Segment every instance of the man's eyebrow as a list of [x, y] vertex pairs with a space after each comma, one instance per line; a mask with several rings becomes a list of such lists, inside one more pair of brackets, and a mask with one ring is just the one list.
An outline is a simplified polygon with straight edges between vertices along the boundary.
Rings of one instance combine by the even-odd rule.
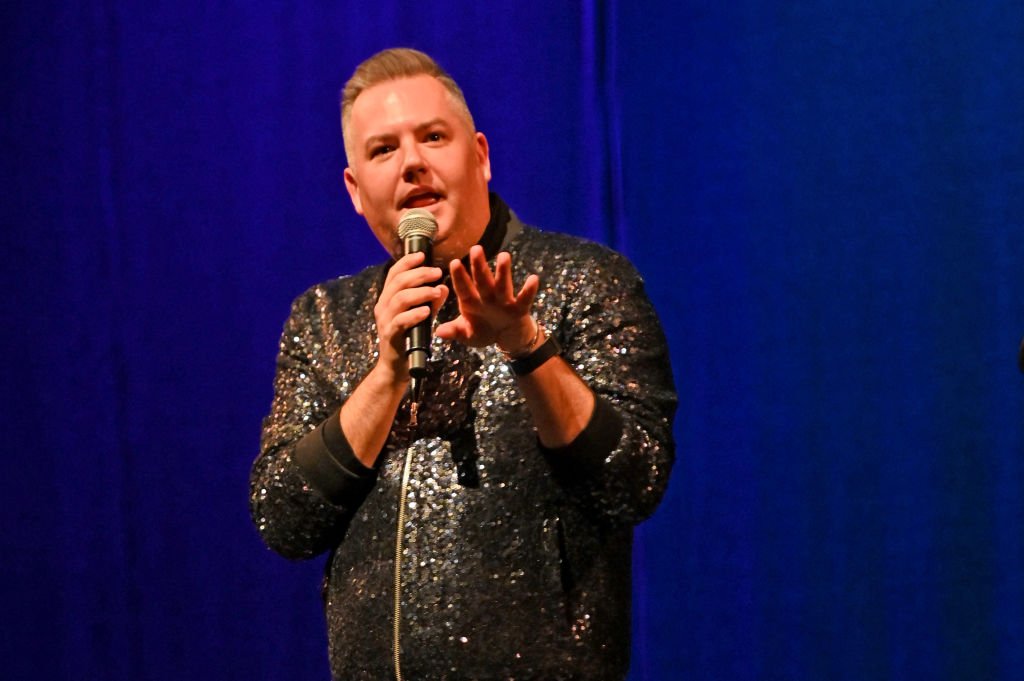
[[418, 132], [421, 132], [432, 127], [441, 126], [446, 128], [450, 127], [450, 123], [441, 117], [437, 117], [435, 118], [420, 124], [414, 129]]
[[[451, 125], [448, 121], [440, 117], [439, 116], [419, 124], [414, 128], [415, 132], [420, 133], [428, 129], [440, 126], [450, 130]], [[365, 140], [364, 149], [370, 149], [376, 144], [387, 141], [392, 141], [398, 136], [394, 133], [388, 132], [372, 135]]]
[[364, 144], [364, 148], [368, 149], [380, 142], [393, 140], [396, 136], [391, 133], [382, 133], [380, 134], [372, 135], [365, 140]]

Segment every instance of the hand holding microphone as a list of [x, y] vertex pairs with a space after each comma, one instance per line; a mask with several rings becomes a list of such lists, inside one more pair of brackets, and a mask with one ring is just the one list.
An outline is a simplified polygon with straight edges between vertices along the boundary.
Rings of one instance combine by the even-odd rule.
[[[404, 213], [398, 225], [398, 235], [402, 240], [404, 256], [419, 252], [424, 255], [424, 265], [430, 267], [433, 259], [433, 240], [438, 230], [436, 218], [428, 211], [418, 208], [413, 208]], [[419, 401], [422, 389], [422, 381], [426, 374], [426, 363], [430, 356], [431, 329], [433, 312], [417, 323], [407, 332], [405, 340], [405, 349], [411, 381], [411, 394], [414, 404]]]
[[[378, 336], [378, 357], [375, 372], [386, 384], [394, 386], [406, 386], [410, 376], [406, 348], [407, 339], [413, 327], [425, 322], [428, 330], [431, 315], [436, 313], [448, 295], [448, 287], [438, 283], [442, 276], [442, 270], [426, 259], [425, 254], [421, 251], [401, 255], [389, 269], [373, 310]], [[428, 348], [430, 344], [420, 342]]]

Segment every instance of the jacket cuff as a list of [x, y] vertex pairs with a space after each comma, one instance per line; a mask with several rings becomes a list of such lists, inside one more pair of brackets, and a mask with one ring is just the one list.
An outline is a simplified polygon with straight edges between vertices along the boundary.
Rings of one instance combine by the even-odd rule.
[[540, 443], [541, 451], [548, 461], [556, 478], [571, 481], [580, 477], [580, 473], [587, 474], [596, 474], [604, 464], [605, 460], [617, 446], [623, 433], [623, 421], [617, 411], [602, 397], [596, 395], [594, 409], [589, 422], [574, 440], [564, 447], [549, 448]]
[[377, 480], [377, 471], [362, 464], [355, 455], [341, 428], [339, 407], [330, 414], [325, 421], [304, 436], [296, 443], [295, 460], [308, 482], [330, 502], [335, 505], [354, 506], [362, 502]]

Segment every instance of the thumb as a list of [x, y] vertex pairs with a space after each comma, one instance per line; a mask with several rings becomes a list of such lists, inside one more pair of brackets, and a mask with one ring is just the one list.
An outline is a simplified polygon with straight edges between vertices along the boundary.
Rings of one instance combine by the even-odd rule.
[[461, 315], [454, 320], [440, 324], [436, 328], [434, 332], [435, 336], [447, 340], [464, 340], [469, 337], [469, 333], [468, 324]]
[[440, 284], [437, 288], [441, 290], [441, 294], [431, 306], [432, 308], [432, 315], [436, 316], [440, 309], [447, 299], [450, 292], [449, 288], [445, 284]]

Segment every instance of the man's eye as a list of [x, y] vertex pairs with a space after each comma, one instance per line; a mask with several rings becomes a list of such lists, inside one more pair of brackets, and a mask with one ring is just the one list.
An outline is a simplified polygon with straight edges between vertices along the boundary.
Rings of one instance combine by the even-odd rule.
[[372, 148], [370, 154], [371, 158], [377, 157], [377, 156], [389, 153], [395, 150], [392, 145], [379, 145]]
[[444, 139], [443, 133], [439, 132], [430, 132], [427, 136], [427, 141], [434, 142], [438, 142]]

